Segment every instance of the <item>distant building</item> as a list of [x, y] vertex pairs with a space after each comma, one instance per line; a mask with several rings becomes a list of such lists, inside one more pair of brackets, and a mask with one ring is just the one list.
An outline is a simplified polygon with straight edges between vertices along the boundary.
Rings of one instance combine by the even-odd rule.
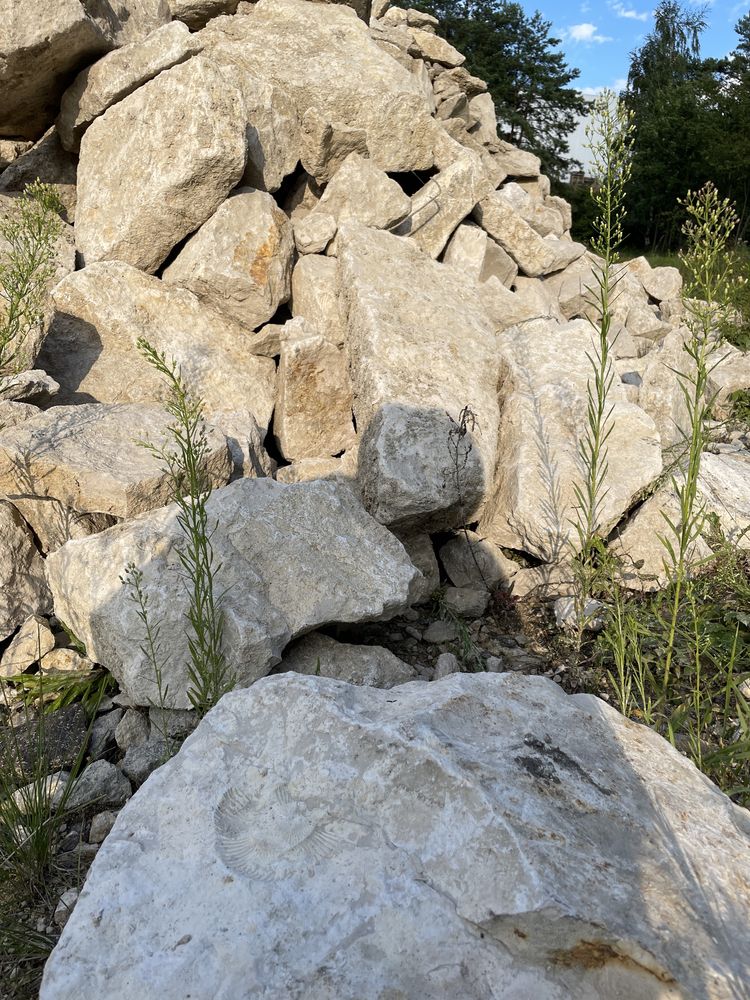
[[593, 186], [594, 182], [594, 178], [587, 176], [583, 170], [571, 171], [568, 176], [568, 183], [574, 187], [585, 187], [589, 188]]

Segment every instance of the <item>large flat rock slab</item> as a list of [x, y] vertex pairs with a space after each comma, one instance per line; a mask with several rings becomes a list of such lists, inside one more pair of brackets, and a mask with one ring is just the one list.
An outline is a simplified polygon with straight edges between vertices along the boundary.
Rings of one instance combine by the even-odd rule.
[[[174, 441], [169, 431], [174, 419], [161, 407], [139, 404], [82, 404], [52, 407], [11, 428], [0, 429], [0, 491], [14, 501], [17, 496], [31, 499], [52, 498], [76, 512], [100, 513], [127, 518], [171, 502], [173, 486], [161, 460], [148, 447], [174, 449]], [[232, 463], [225, 436], [213, 427], [206, 427], [207, 458], [201, 465], [213, 486], [226, 485], [231, 474]]]
[[412, 240], [347, 222], [337, 234], [341, 290], [346, 310], [355, 417], [360, 440], [359, 477], [368, 508], [383, 524], [434, 529], [466, 523], [482, 505], [493, 474], [498, 428], [497, 384], [499, 361], [494, 327], [479, 298], [475, 284], [454, 269], [431, 260]]
[[[286, 485], [267, 479], [240, 480], [211, 494], [208, 510], [217, 569], [213, 592], [220, 595], [225, 621], [224, 646], [229, 664], [241, 684], [247, 684], [268, 673], [292, 638], [333, 622], [354, 622], [393, 617], [407, 607], [420, 576], [398, 540], [369, 516], [350, 486], [323, 481]], [[139, 647], [142, 630], [130, 592], [120, 581], [129, 563], [134, 562], [142, 572], [152, 620], [160, 623], [162, 648], [167, 657], [162, 680], [168, 688], [167, 707], [188, 708], [187, 590], [178, 551], [182, 536], [173, 504], [85, 539], [71, 541], [47, 558], [46, 567], [57, 614], [85, 644], [89, 656], [109, 668], [134, 704], [158, 704], [158, 691], [153, 669]]]
[[[500, 438], [492, 499], [486, 505], [480, 527], [482, 534], [495, 544], [521, 550], [547, 562], [559, 562], [571, 558], [580, 543], [575, 529], [577, 505], [576, 486], [584, 486], [586, 471], [580, 448], [587, 432], [587, 385], [594, 375], [590, 359], [595, 349], [593, 326], [585, 319], [563, 324], [541, 319], [504, 332], [498, 339], [498, 350], [502, 358]], [[598, 529], [606, 536], [639, 495], [662, 471], [661, 445], [656, 425], [646, 412], [626, 399], [624, 386], [615, 380], [608, 397], [611, 410], [607, 448], [607, 472], [600, 497]]]
[[141, 356], [136, 346], [139, 338], [145, 336], [154, 347], [177, 362], [190, 389], [204, 401], [206, 418], [233, 438], [245, 426], [248, 440], [253, 435], [253, 419], [265, 435], [274, 406], [275, 368], [272, 360], [251, 355], [247, 347], [248, 335], [240, 326], [212, 312], [187, 290], [173, 287], [126, 264], [106, 261], [75, 272], [57, 286], [53, 294], [54, 313], [38, 363], [61, 384], [56, 401], [62, 404], [86, 402], [160, 402], [164, 396], [164, 383]]
[[174, 759], [155, 772], [124, 808], [95, 860], [74, 912], [47, 964], [40, 1000], [129, 1000], [140, 995], [168, 1000], [262, 997], [359, 998], [554, 1000], [736, 1000], [750, 976], [750, 820], [666, 742], [590, 695], [568, 696], [547, 679], [510, 674], [455, 675], [433, 684], [415, 682], [382, 692], [329, 679], [288, 674], [230, 694], [204, 720]]
[[370, 37], [368, 26], [347, 6], [334, 3], [310, 3], [305, 0], [260, 0], [247, 16], [215, 19], [201, 33], [207, 55], [215, 48], [222, 51], [222, 62], [234, 46], [238, 60], [263, 80], [279, 87], [291, 100], [301, 121], [307, 112], [314, 112], [326, 127], [357, 131], [372, 160], [385, 171], [398, 171], [429, 168], [434, 162], [433, 148], [440, 129], [431, 117], [426, 97], [416, 76], [399, 64]]

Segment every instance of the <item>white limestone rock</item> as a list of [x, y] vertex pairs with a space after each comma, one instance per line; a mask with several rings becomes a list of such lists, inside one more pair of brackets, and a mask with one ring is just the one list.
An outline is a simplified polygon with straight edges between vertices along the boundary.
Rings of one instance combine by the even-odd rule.
[[355, 220], [372, 228], [387, 229], [403, 219], [410, 211], [411, 201], [396, 181], [392, 180], [371, 161], [353, 151], [343, 162], [327, 186], [319, 202], [307, 218], [308, 222], [320, 214], [326, 214], [333, 217], [338, 225], [346, 221]]
[[497, 278], [506, 288], [510, 288], [518, 274], [518, 268], [513, 260], [482, 228], [471, 222], [463, 222], [457, 228], [450, 239], [443, 255], [444, 262], [462, 270], [470, 277], [479, 282], [483, 282], [492, 277]]
[[0, 497], [0, 536], [4, 540], [0, 550], [0, 641], [4, 640], [32, 615], [45, 614], [51, 607], [49, 588], [46, 584], [44, 562], [34, 543], [30, 532], [20, 515], [13, 505]]
[[441, 254], [455, 229], [471, 212], [476, 204], [493, 189], [479, 156], [457, 145], [459, 152], [453, 161], [428, 181], [412, 198], [411, 214], [406, 222], [397, 230], [400, 235], [407, 235], [426, 253], [434, 259]]
[[466, 522], [481, 508], [494, 465], [498, 422], [497, 390], [498, 360], [495, 332], [471, 285], [459, 273], [426, 257], [410, 240], [350, 223], [341, 228], [338, 235], [342, 293], [346, 303], [355, 417], [359, 439], [359, 479], [368, 508], [378, 520], [396, 527], [435, 530]]
[[164, 25], [151, 33], [144, 40], [126, 45], [108, 54], [81, 72], [62, 96], [57, 121], [57, 129], [63, 149], [77, 153], [83, 135], [92, 122], [112, 106], [166, 69], [184, 61], [199, 52], [201, 46], [179, 20]]
[[81, 141], [76, 222], [77, 246], [87, 264], [105, 260], [118, 260], [154, 273], [177, 244], [209, 219], [244, 175], [247, 152], [244, 104], [240, 93], [209, 58], [200, 55], [161, 73], [112, 107], [92, 123]]
[[79, 0], [1, 0], [0, 5], [0, 22], [4, 25], [0, 40], [0, 91], [3, 95], [0, 107], [0, 137], [38, 139], [54, 120], [59, 100], [70, 74], [113, 47], [113, 39], [89, 15]]
[[309, 334], [317, 333], [340, 347], [345, 341], [346, 335], [341, 309], [339, 290], [339, 264], [338, 259], [310, 254], [301, 257], [294, 268], [292, 275], [291, 310], [294, 318], [304, 320]]
[[679, 269], [675, 267], [652, 267], [646, 258], [642, 256], [627, 261], [628, 270], [639, 278], [649, 296], [657, 302], [678, 299], [682, 293], [683, 281]]
[[481, 588], [492, 590], [498, 586], [508, 589], [519, 568], [518, 564], [506, 557], [499, 547], [468, 528], [458, 532], [441, 546], [439, 552], [440, 560], [449, 578], [456, 588]]
[[747, 940], [750, 825], [745, 811], [737, 807], [664, 740], [590, 695], [568, 696], [548, 679], [510, 674], [455, 674], [434, 684], [410, 683], [385, 691], [289, 673], [229, 694], [123, 809], [92, 865], [81, 897], [45, 969], [40, 1000], [129, 1000], [138, 995], [173, 1000], [252, 996], [462, 998], [486, 996], [546, 1000], [678, 1000], [679, 996], [732, 1000], [750, 976]]
[[162, 272], [165, 283], [187, 288], [212, 309], [248, 329], [256, 329], [271, 319], [281, 304], [289, 299], [294, 243], [291, 223], [269, 193], [241, 188], [223, 203], [216, 212], [188, 241], [171, 264]]
[[476, 220], [501, 246], [516, 262], [523, 273], [531, 277], [537, 277], [565, 269], [585, 252], [585, 248], [580, 244], [554, 238], [542, 238], [499, 192], [493, 192], [476, 206], [473, 213]]
[[336, 679], [350, 684], [387, 689], [414, 680], [415, 670], [384, 647], [342, 643], [320, 633], [313, 633], [298, 640], [287, 649], [278, 670]]
[[0, 677], [6, 678], [23, 673], [32, 665], [38, 662], [55, 647], [55, 639], [47, 620], [37, 615], [31, 615], [21, 626], [0, 658]]
[[[666, 537], [673, 545], [677, 543], [665, 517], [680, 527], [680, 506], [673, 483], [669, 482], [646, 501], [624, 525], [610, 546], [621, 562], [620, 578], [629, 589], [650, 591], [663, 588], [667, 584], [671, 560], [659, 537]], [[698, 502], [706, 514], [716, 518], [722, 534], [729, 543], [745, 551], [750, 551], [750, 462], [744, 454], [718, 454], [704, 453], [701, 457], [701, 465], [698, 483]], [[711, 550], [704, 537], [697, 537], [692, 543], [686, 557], [688, 565], [694, 565], [711, 556]], [[684, 476], [677, 472], [677, 483], [684, 483]]]
[[297, 340], [288, 340], [282, 343], [278, 374], [279, 387], [274, 423], [274, 433], [280, 451], [287, 460], [292, 461], [308, 458], [333, 457], [354, 446], [355, 435], [352, 419], [352, 393], [346, 353], [320, 335]]
[[[576, 485], [583, 485], [584, 471], [579, 448], [587, 427], [587, 387], [592, 371], [588, 355], [594, 350], [592, 326], [584, 319], [565, 324], [537, 321], [502, 333], [497, 340], [503, 367], [500, 380], [501, 432], [493, 494], [480, 521], [479, 532], [497, 544], [524, 551], [546, 562], [558, 562], [573, 555], [579, 540], [575, 531]], [[608, 467], [600, 509], [600, 525], [604, 532], [613, 527], [641, 490], [657, 478], [663, 468], [658, 431], [651, 417], [637, 406], [627, 401], [621, 384], [615, 381], [610, 392], [611, 432], [608, 442]]]
[[336, 220], [333, 216], [325, 213], [314, 211], [294, 221], [293, 225], [295, 246], [300, 254], [322, 254], [334, 238], [338, 227]]
[[513, 182], [507, 182], [497, 193], [496, 198], [504, 200], [509, 205], [542, 237], [552, 235], [556, 237], [562, 237], [566, 229], [562, 215], [557, 209], [548, 203], [535, 199], [519, 185]]
[[439, 127], [433, 120], [420, 81], [408, 70], [394, 61], [370, 36], [368, 27], [348, 6], [326, 3], [310, 3], [305, 0], [259, 0], [249, 16], [216, 19], [201, 32], [208, 54], [214, 45], [236, 47], [255, 75], [283, 91], [295, 107], [300, 123], [310, 110], [326, 126], [359, 131], [372, 160], [385, 171], [428, 169], [434, 162], [433, 148]]
[[[109, 514], [121, 518], [127, 518], [170, 502], [172, 494], [172, 482], [163, 462], [143, 444], [171, 450], [175, 446], [169, 428], [175, 421], [162, 407], [140, 404], [79, 404], [72, 406], [58, 406], [42, 412], [17, 426], [0, 432], [0, 491], [15, 503], [16, 498], [52, 498], [73, 512]], [[214, 486], [226, 485], [233, 469], [225, 436], [214, 427], [205, 426], [208, 455], [202, 463], [203, 472]]]
[[85, 402], [160, 402], [164, 394], [163, 382], [137, 350], [137, 340], [142, 337], [177, 362], [188, 385], [204, 402], [206, 419], [233, 438], [238, 427], [244, 425], [249, 436], [253, 432], [253, 419], [265, 435], [274, 406], [275, 366], [271, 359], [250, 355], [247, 346], [248, 337], [242, 328], [206, 308], [187, 290], [176, 288], [121, 262], [102, 262], [73, 273], [56, 287], [53, 295], [54, 315], [39, 362], [62, 386], [57, 398], [61, 404]]
[[[208, 503], [209, 524], [217, 524], [211, 539], [218, 567], [213, 591], [221, 597], [224, 620], [224, 647], [230, 669], [244, 686], [267, 674], [291, 639], [330, 622], [354, 622], [391, 617], [407, 607], [418, 575], [399, 542], [369, 516], [349, 486], [321, 481], [287, 486], [269, 479], [243, 479], [213, 492]], [[154, 671], [138, 644], [142, 629], [132, 597], [120, 579], [131, 560], [141, 569], [152, 618], [160, 623], [162, 647], [168, 658], [163, 670], [163, 684], [168, 687], [165, 708], [187, 708], [189, 687], [186, 615], [188, 599], [177, 548], [182, 536], [173, 504], [88, 538], [70, 542], [47, 558], [46, 567], [58, 617], [83, 641], [90, 656], [111, 671], [135, 706], [160, 703]]]

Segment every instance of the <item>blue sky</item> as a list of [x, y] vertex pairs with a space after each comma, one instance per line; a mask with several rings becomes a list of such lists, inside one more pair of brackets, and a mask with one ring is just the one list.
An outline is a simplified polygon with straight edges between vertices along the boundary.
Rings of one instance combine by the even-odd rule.
[[[524, 9], [530, 14], [537, 10], [552, 24], [551, 34], [561, 40], [567, 63], [581, 70], [581, 74], [576, 84], [585, 94], [592, 95], [607, 87], [618, 91], [624, 87], [628, 72], [630, 53], [639, 46], [653, 25], [653, 4], [639, 0], [575, 0], [571, 4], [560, 0], [523, 0]], [[708, 26], [702, 37], [702, 55], [707, 56], [724, 56], [736, 46], [735, 24], [750, 8], [750, 2], [738, 3], [734, 0], [714, 0], [710, 3], [689, 3], [694, 7], [706, 6]], [[582, 146], [582, 128], [571, 140], [571, 152], [585, 161], [586, 154]]]

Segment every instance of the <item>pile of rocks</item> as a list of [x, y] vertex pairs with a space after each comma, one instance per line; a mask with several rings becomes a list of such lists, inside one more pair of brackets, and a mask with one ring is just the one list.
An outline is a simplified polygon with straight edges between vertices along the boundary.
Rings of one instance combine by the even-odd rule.
[[[633, 871], [615, 917], [592, 902], [550, 846], [519, 868], [509, 847], [486, 846], [505, 875], [495, 888], [458, 852], [449, 878], [430, 845], [451, 840], [450, 808], [471, 812], [487, 787], [505, 788], [504, 753], [519, 766], [518, 792], [532, 804], [523, 824], [496, 811], [510, 844], [533, 825], [540, 842], [557, 836], [556, 806], [591, 816], [586, 842], [610, 847], [609, 795], [641, 829], [644, 786], [654, 775], [637, 755], [659, 741], [596, 707], [578, 708], [542, 679], [500, 676], [419, 686], [459, 667], [445, 647], [453, 618], [481, 619], [490, 592], [569, 594], [581, 438], [585, 428], [597, 259], [570, 236], [571, 206], [553, 195], [536, 157], [499, 140], [493, 99], [426, 14], [376, 1], [240, 0], [16, 0], [0, 66], [0, 216], [13, 213], [17, 196], [36, 176], [55, 187], [65, 208], [48, 313], [27, 344], [28, 370], [14, 376], [0, 403], [0, 669], [6, 676], [65, 660], [76, 670], [104, 666], [121, 690], [98, 721], [78, 805], [117, 808], [163, 759], [190, 699], [179, 525], [162, 464], [142, 443], [163, 444], [170, 438], [162, 384], [136, 348], [141, 336], [174, 360], [205, 408], [211, 517], [230, 668], [251, 693], [234, 697], [158, 780], [179, 797], [197, 756], [208, 778], [219, 856], [207, 826], [193, 842], [158, 834], [167, 797], [157, 791], [126, 808], [49, 972], [43, 996], [183, 996], [186, 969], [202, 969], [194, 996], [240, 995], [250, 965], [221, 978], [240, 948], [234, 923], [225, 941], [168, 905], [169, 921], [156, 935], [127, 886], [170, 895], [149, 865], [210, 852], [209, 878], [229, 887], [229, 909], [264, 929], [263, 956], [279, 952], [262, 906], [275, 908], [288, 883], [344, 843], [378, 874], [355, 908], [344, 890], [326, 897], [294, 937], [321, 936], [292, 961], [253, 959], [258, 989], [312, 996], [371, 995], [371, 968], [382, 969], [378, 995], [487, 996], [500, 981], [508, 996], [730, 996], [725, 986], [740, 969], [742, 950], [703, 922], [704, 979], [687, 951], [656, 943], [663, 905], [631, 907]], [[686, 421], [677, 371], [685, 364], [680, 274], [639, 259], [628, 263], [619, 285], [613, 328], [612, 426], [602, 519], [619, 549], [644, 568], [628, 584], [659, 585], [656, 533], [675, 500], [668, 488], [655, 490]], [[342, 743], [301, 749], [278, 720], [308, 703], [299, 732], [316, 731], [318, 700], [333, 734], [372, 717], [375, 734], [415, 733], [414, 757], [403, 766], [415, 802], [394, 799], [385, 784], [365, 802]], [[702, 496], [729, 536], [750, 547], [750, 454], [740, 438], [704, 462]], [[239, 849], [252, 790], [235, 791], [221, 727], [241, 709], [256, 719], [240, 756], [270, 774], [260, 843]], [[578, 764], [581, 748], [557, 741], [598, 716], [627, 749], [630, 778]], [[138, 567], [166, 651], [162, 697], [143, 645], [142, 624], [123, 576], [130, 562]], [[377, 646], [363, 624], [396, 618], [435, 650], [430, 663], [408, 662]], [[529, 725], [482, 758], [474, 711], [495, 727], [511, 691], [529, 709]], [[288, 816], [283, 865], [257, 910], [246, 909], [244, 878], [258, 884], [278, 811]], [[750, 357], [732, 349], [711, 375], [719, 404], [750, 383]], [[696, 774], [658, 743], [666, 758], [664, 783], [700, 804], [708, 793]], [[503, 642], [483, 652], [487, 670], [541, 668], [535, 652]], [[326, 821], [323, 787], [334, 773], [352, 789], [346, 818]], [[152, 935], [139, 960], [112, 943], [122, 920]], [[421, 621], [415, 611], [443, 582], [448, 621]], [[678, 909], [696, 902], [686, 866], [665, 895]], [[296, 674], [332, 676], [362, 687], [406, 685], [393, 699]], [[383, 917], [413, 906], [414, 921], [436, 932], [416, 957], [412, 920]], [[295, 753], [321, 770], [299, 785], [289, 762]], [[371, 819], [386, 807], [408, 815], [409, 831]], [[377, 960], [405, 941], [397, 974]], [[85, 645], [86, 659], [65, 645], [57, 621]], [[112, 818], [88, 822], [92, 852]], [[628, 835], [623, 834], [617, 878], [627, 881]], [[474, 792], [450, 790], [458, 771], [472, 776]], [[668, 830], [677, 812], [659, 816], [681, 851], [691, 838]], [[434, 755], [449, 733], [458, 741], [438, 766]], [[344, 643], [316, 630], [345, 625]], [[147, 953], [164, 960], [153, 984]], [[740, 905], [722, 881], [716, 899]], [[198, 879], [194, 899], [216, 891]], [[469, 824], [461, 844], [479, 844]]]

